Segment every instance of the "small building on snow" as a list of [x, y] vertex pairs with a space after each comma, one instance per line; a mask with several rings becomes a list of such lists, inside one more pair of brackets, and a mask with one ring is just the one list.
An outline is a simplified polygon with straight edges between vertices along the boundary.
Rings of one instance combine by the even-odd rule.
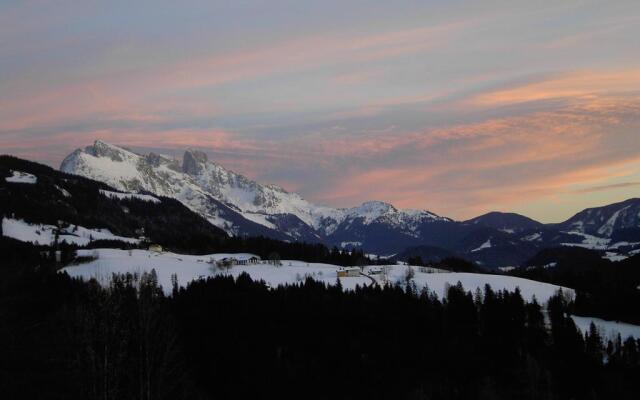
[[148, 250], [153, 252], [157, 252], [159, 253], [163, 251], [163, 249], [161, 245], [157, 244], [151, 244], [150, 246], [149, 244]]
[[252, 255], [248, 257], [238, 257], [237, 262], [238, 265], [250, 265], [257, 264], [261, 261], [260, 257], [259, 257], [255, 255]]
[[337, 276], [340, 277], [357, 277], [361, 275], [361, 273], [360, 268], [356, 267], [346, 267], [342, 268], [337, 269]]

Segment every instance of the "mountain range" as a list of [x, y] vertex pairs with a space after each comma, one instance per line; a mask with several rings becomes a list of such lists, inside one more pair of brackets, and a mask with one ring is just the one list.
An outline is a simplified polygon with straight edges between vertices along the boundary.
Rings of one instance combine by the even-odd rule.
[[640, 199], [632, 199], [603, 207], [584, 210], [562, 223], [544, 224], [518, 214], [493, 212], [465, 221], [458, 221], [423, 210], [399, 209], [385, 202], [369, 201], [353, 208], [333, 208], [314, 204], [276, 185], [263, 185], [209, 160], [204, 152], [188, 149], [181, 160], [155, 153], [142, 154], [98, 140], [93, 145], [76, 150], [65, 158], [60, 167], [61, 171], [97, 180], [126, 192], [147, 193], [174, 198], [201, 215], [213, 225], [234, 236], [264, 236], [286, 241], [316, 242], [341, 248], [360, 248], [371, 254], [394, 256], [401, 260], [418, 254], [429, 259], [428, 254], [451, 254], [463, 257], [486, 267], [495, 268], [521, 265], [543, 248], [565, 245], [583, 247], [601, 251], [604, 256], [613, 259], [625, 257], [640, 251]]

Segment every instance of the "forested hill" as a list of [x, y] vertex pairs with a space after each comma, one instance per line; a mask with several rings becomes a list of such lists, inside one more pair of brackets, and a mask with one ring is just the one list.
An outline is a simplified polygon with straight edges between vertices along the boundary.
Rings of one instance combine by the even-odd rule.
[[119, 196], [114, 189], [105, 184], [81, 177], [60, 172], [43, 165], [9, 156], [0, 156], [0, 208], [3, 218], [23, 221], [28, 224], [53, 225], [73, 225], [92, 230], [107, 229], [116, 237], [135, 238], [144, 235], [151, 241], [178, 251], [204, 251], [210, 244], [214, 244], [227, 237], [225, 232], [209, 223], [199, 215], [191, 211], [175, 199], [153, 196]]

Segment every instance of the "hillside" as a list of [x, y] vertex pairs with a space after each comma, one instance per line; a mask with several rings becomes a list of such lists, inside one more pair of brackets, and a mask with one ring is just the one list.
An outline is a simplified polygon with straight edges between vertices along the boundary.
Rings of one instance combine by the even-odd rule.
[[[145, 236], [149, 241], [161, 244], [169, 248], [185, 251], [190, 250], [196, 251], [227, 237], [225, 232], [209, 223], [174, 199], [155, 196], [122, 194], [105, 184], [74, 175], [70, 175], [39, 164], [7, 156], [0, 156], [0, 208], [3, 214], [3, 229], [11, 231], [6, 233], [30, 235], [40, 231], [40, 237], [48, 233], [51, 238], [57, 233], [62, 241], [83, 245], [96, 240], [119, 240], [131, 244], [137, 244], [140, 236]], [[16, 173], [33, 175], [33, 182], [16, 182], [5, 177], [14, 177]], [[43, 244], [51, 244], [50, 240], [41, 239]]]

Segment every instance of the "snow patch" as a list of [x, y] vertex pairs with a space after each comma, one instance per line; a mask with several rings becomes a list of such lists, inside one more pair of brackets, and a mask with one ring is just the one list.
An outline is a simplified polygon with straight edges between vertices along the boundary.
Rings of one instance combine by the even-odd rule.
[[612, 215], [607, 221], [607, 222], [598, 229], [598, 233], [607, 236], [611, 236], [612, 232], [613, 232], [616, 221], [617, 221], [620, 214], [622, 212], [629, 208], [631, 206], [627, 206], [612, 214]]
[[614, 262], [621, 261], [628, 258], [628, 256], [612, 252], [607, 251], [603, 257], [604, 258]]
[[276, 225], [271, 222], [267, 219], [269, 215], [264, 214], [245, 212], [241, 212], [242, 216], [251, 221], [256, 223], [267, 227], [271, 229], [277, 229]]
[[631, 246], [635, 246], [640, 245], [640, 242], [632, 242], [620, 241], [622, 242], [617, 242], [614, 244], [609, 246], [608, 249], [609, 250], [616, 250], [620, 248], [621, 247]]
[[61, 187], [57, 185], [54, 185], [57, 190], [65, 197], [71, 197], [71, 195], [68, 191]]
[[529, 241], [540, 241], [542, 236], [541, 233], [537, 232], [530, 235], [523, 237], [522, 240]]
[[33, 184], [37, 183], [37, 177], [34, 175], [25, 172], [12, 170], [12, 176], [8, 177], [5, 178], [6, 182], [13, 183], [20, 183]]
[[567, 234], [573, 235], [582, 236], [582, 243], [561, 243], [562, 246], [576, 247], [580, 247], [588, 249], [597, 250], [606, 250], [608, 247], [611, 240], [607, 238], [602, 238], [595, 236], [576, 231], [571, 231]]
[[31, 242], [37, 245], [54, 245], [57, 232], [58, 236], [58, 241], [83, 246], [95, 240], [117, 240], [130, 243], [138, 243], [139, 239], [130, 238], [114, 235], [107, 229], [90, 229], [74, 225], [69, 225], [60, 229], [54, 225], [38, 224], [31, 224], [19, 219], [2, 218], [2, 228], [3, 236], [10, 237], [25, 242]]
[[153, 196], [149, 195], [132, 193], [123, 193], [106, 190], [100, 189], [100, 193], [105, 196], [112, 199], [125, 200], [130, 200], [135, 199], [155, 203], [160, 203], [159, 199]]
[[479, 247], [472, 250], [470, 251], [473, 252], [477, 252], [492, 247], [491, 240], [492, 239], [489, 239], [481, 245]]

